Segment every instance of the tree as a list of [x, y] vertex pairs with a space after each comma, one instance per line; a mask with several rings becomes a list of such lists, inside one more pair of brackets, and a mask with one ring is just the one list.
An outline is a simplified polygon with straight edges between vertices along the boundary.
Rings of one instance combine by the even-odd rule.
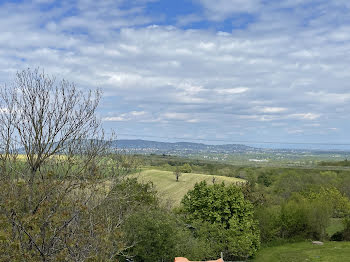
[[44, 162], [54, 155], [63, 154], [71, 156], [76, 155], [79, 149], [88, 149], [88, 145], [81, 143], [88, 139], [99, 138], [101, 130], [100, 125], [96, 118], [95, 113], [97, 107], [101, 96], [100, 91], [90, 91], [85, 95], [77, 89], [74, 83], [62, 80], [57, 83], [54, 77], [45, 74], [38, 69], [32, 70], [29, 69], [17, 72], [15, 80], [11, 87], [5, 87], [1, 89], [0, 95], [2, 112], [0, 115], [1, 134], [2, 142], [5, 147], [3, 151], [3, 155], [9, 156], [14, 150], [19, 148], [25, 152], [26, 158], [26, 163], [29, 167], [31, 172], [31, 181]]
[[178, 182], [180, 177], [182, 174], [179, 167], [177, 166], [175, 169], [175, 171], [173, 173], [176, 179], [176, 182]]
[[217, 252], [224, 251], [227, 258], [246, 258], [255, 254], [259, 247], [260, 243], [258, 226], [253, 217], [253, 206], [249, 201], [244, 199], [244, 196], [240, 188], [233, 185], [217, 184], [211, 185], [207, 185], [205, 181], [196, 184], [193, 190], [190, 190], [184, 197], [182, 201], [182, 209], [188, 223], [193, 224], [196, 229], [196, 234], [208, 240]]
[[181, 165], [181, 169], [180, 169], [182, 173], [191, 173], [192, 172], [192, 168], [191, 168], [190, 164], [186, 163], [182, 166]]
[[[128, 214], [120, 205], [127, 206], [134, 200], [126, 189], [116, 196], [110, 189], [123, 182], [118, 176], [120, 170], [124, 173], [130, 169], [130, 165], [117, 166], [118, 160], [109, 157], [110, 151], [109, 143], [105, 141], [100, 124], [95, 115], [100, 98], [100, 91], [83, 93], [76, 88], [74, 84], [64, 80], [57, 82], [55, 78], [40, 71], [27, 69], [17, 73], [14, 84], [1, 88], [0, 97], [0, 134], [1, 143], [0, 165], [1, 169], [0, 182], [0, 261], [84, 261], [89, 260], [112, 261], [127, 248], [121, 235], [120, 225]], [[100, 179], [101, 173], [109, 174], [109, 184]], [[117, 217], [119, 223], [110, 222]], [[109, 209], [103, 209], [107, 201]], [[24, 152], [24, 158], [17, 154]], [[119, 214], [114, 210], [123, 210]], [[112, 170], [113, 165], [118, 170]]]

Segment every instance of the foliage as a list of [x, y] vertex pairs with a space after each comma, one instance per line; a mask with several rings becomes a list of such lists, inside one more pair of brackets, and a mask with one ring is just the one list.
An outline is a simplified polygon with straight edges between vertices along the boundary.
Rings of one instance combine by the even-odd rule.
[[130, 178], [128, 177], [120, 182], [115, 184], [113, 188], [111, 188], [104, 202], [109, 202], [120, 201], [120, 197], [127, 195], [128, 202], [124, 204], [126, 204], [128, 208], [134, 207], [134, 209], [138, 207], [149, 206], [157, 206], [158, 202], [157, 191], [155, 190], [152, 182], [143, 183], [139, 183], [136, 178]]
[[321, 166], [346, 166], [344, 167], [350, 166], [350, 161], [347, 160], [349, 159], [346, 159], [342, 161], [322, 161], [318, 164]]
[[175, 256], [185, 256], [192, 259], [200, 259], [204, 257], [206, 253], [205, 248], [195, 239], [193, 237], [182, 222], [178, 220], [174, 214], [162, 208], [159, 207], [155, 209], [144, 209], [132, 214], [127, 220], [123, 227], [123, 231], [127, 239], [127, 243], [132, 247], [127, 252], [127, 256], [129, 256], [136, 262], [152, 262], [173, 261]]
[[290, 238], [301, 237], [317, 239], [322, 239], [326, 238], [326, 227], [330, 224], [331, 208], [325, 204], [325, 202], [319, 199], [313, 199], [313, 200], [303, 197], [299, 195], [295, 195], [294, 199], [291, 199], [282, 205], [280, 221], [281, 225], [281, 238]]
[[258, 176], [257, 181], [259, 184], [263, 184], [264, 186], [269, 187], [271, 184], [272, 186], [273, 181], [272, 180], [272, 176], [268, 175], [270, 174], [263, 173]]
[[281, 210], [280, 206], [276, 205], [274, 206], [261, 206], [255, 209], [255, 216], [259, 223], [260, 234], [261, 242], [264, 243], [268, 243], [280, 238], [281, 234], [281, 219], [280, 221]]
[[192, 171], [192, 169], [189, 163], [185, 163], [185, 164], [181, 166], [180, 171], [183, 173], [191, 173]]
[[233, 185], [225, 186], [225, 183], [220, 184], [208, 185], [203, 181], [195, 185], [193, 190], [190, 190], [184, 197], [182, 201], [182, 210], [186, 216], [186, 221], [198, 225], [203, 222], [203, 226], [196, 230], [198, 235], [207, 239], [217, 247], [213, 247], [216, 252], [220, 249], [225, 252], [226, 257], [246, 258], [255, 254], [260, 245], [259, 232], [256, 222], [253, 217], [253, 207], [251, 203], [243, 198], [244, 196], [240, 188]]
[[318, 200], [322, 202], [325, 206], [329, 206], [330, 209], [331, 207], [332, 212], [331, 216], [334, 218], [341, 218], [350, 215], [350, 199], [340, 192], [337, 188], [333, 187], [321, 187], [317, 190], [314, 190], [307, 193], [306, 197], [311, 201]]

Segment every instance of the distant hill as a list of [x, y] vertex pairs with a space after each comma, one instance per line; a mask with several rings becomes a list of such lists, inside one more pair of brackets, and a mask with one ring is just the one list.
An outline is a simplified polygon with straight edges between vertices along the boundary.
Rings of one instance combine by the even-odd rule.
[[241, 153], [249, 151], [255, 151], [259, 149], [251, 147], [245, 145], [237, 144], [213, 145], [209, 145], [201, 143], [181, 142], [172, 143], [168, 142], [162, 142], [143, 140], [117, 140], [112, 143], [120, 150], [131, 151], [137, 153], [147, 153], [170, 154], [182, 154], [211, 153]]

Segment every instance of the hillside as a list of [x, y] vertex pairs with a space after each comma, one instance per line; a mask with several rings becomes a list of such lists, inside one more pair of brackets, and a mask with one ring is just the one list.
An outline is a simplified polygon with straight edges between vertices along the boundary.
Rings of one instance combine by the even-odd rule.
[[[153, 182], [156, 188], [160, 195], [161, 199], [169, 200], [174, 206], [178, 205], [183, 197], [188, 191], [194, 187], [195, 183], [205, 180], [208, 184], [212, 183], [213, 176], [211, 175], [200, 174], [192, 173], [185, 173], [180, 177], [179, 182], [176, 182], [174, 174], [170, 171], [165, 171], [155, 170], [146, 170], [142, 171], [138, 177], [139, 181], [147, 182], [149, 181]], [[229, 183], [243, 182], [246, 180], [236, 178], [220, 176], [215, 176], [217, 184], [222, 182]]]
[[198, 153], [240, 153], [258, 149], [244, 145], [238, 144], [213, 145], [209, 145], [201, 143], [179, 142], [174, 143], [166, 142], [162, 142], [143, 140], [117, 140], [112, 143], [119, 149], [122, 150], [130, 151], [138, 153], [158, 153], [175, 154]]

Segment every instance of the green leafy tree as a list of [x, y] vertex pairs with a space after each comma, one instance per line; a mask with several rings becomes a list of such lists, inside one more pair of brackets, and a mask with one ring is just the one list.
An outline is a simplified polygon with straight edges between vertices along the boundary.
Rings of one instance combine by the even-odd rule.
[[350, 214], [350, 202], [349, 198], [340, 192], [337, 188], [330, 186], [326, 187], [324, 186], [316, 190], [313, 190], [304, 194], [306, 198], [307, 198], [311, 201], [313, 201], [317, 200], [322, 201], [324, 206], [326, 206], [330, 208], [332, 212], [332, 217], [336, 218], [340, 218], [349, 216]]
[[184, 197], [182, 201], [182, 209], [185, 214], [187, 222], [197, 225], [196, 233], [201, 237], [207, 238], [216, 252], [224, 251], [227, 258], [246, 258], [255, 254], [260, 245], [259, 229], [253, 215], [253, 206], [249, 201], [244, 199], [244, 196], [240, 188], [233, 185], [217, 184], [209, 185], [204, 181], [195, 185], [193, 190], [189, 191]]
[[186, 163], [182, 166], [181, 165], [180, 171], [183, 173], [191, 173], [192, 171], [192, 166], [191, 168], [190, 164]]

